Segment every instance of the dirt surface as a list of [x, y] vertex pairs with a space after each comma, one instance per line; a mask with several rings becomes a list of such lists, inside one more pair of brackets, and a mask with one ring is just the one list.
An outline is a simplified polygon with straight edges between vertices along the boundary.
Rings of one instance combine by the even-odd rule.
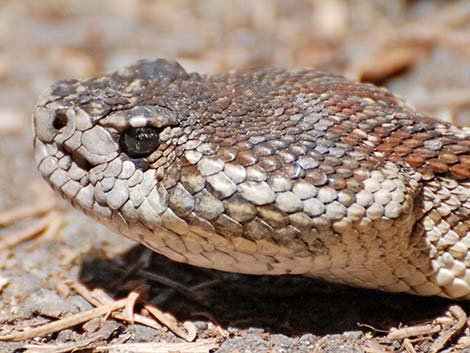
[[[368, 352], [470, 352], [470, 331], [466, 324], [469, 303], [376, 292], [338, 286], [299, 277], [269, 277], [242, 276], [194, 268], [171, 262], [103, 228], [55, 198], [34, 169], [30, 115], [38, 94], [57, 79], [89, 76], [121, 67], [141, 58], [167, 57], [179, 60], [187, 70], [211, 73], [253, 66], [314, 67], [340, 73], [352, 78], [387, 86], [410, 101], [422, 112], [470, 127], [470, 1], [295, 1], [291, 0], [223, 1], [216, 0], [142, 1], [25, 1], [2, 1], [0, 8], [0, 176], [0, 336], [10, 335], [0, 342], [0, 352], [171, 352]], [[136, 305], [133, 293], [140, 293]]]

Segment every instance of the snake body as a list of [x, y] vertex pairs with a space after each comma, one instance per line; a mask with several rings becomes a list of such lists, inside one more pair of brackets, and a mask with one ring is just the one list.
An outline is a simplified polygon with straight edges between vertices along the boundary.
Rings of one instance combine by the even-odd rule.
[[35, 152], [38, 169], [49, 184], [75, 207], [117, 232], [136, 240], [173, 260], [203, 267], [248, 274], [299, 274], [357, 286], [391, 291], [470, 299], [470, 131], [416, 113], [408, 104], [385, 89], [349, 81], [339, 75], [313, 70], [252, 69], [212, 75], [187, 73], [177, 62], [159, 59], [154, 61], [142, 61], [110, 74], [85, 80], [67, 80], [56, 82], [39, 100], [34, 110]]

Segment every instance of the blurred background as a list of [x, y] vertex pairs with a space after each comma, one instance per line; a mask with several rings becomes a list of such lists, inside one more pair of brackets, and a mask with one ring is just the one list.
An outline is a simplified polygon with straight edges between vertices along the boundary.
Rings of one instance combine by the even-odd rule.
[[209, 0], [180, 0], [168, 1], [146, 0], [57, 1], [43, 0], [0, 0], [0, 126], [23, 124], [26, 112], [30, 111], [38, 94], [54, 81], [61, 78], [80, 78], [115, 69], [141, 58], [167, 57], [179, 60], [188, 70], [210, 73], [255, 66], [298, 67], [311, 67], [333, 71], [352, 78], [388, 86], [412, 102], [419, 110], [464, 124], [470, 124], [470, 1], [404, 0], [385, 1], [379, 0], [233, 0], [229, 1]]

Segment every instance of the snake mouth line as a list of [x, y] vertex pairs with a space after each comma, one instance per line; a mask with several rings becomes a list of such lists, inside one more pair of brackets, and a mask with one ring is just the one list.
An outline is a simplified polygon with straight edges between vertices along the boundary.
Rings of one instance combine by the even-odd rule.
[[90, 163], [81, 155], [76, 151], [70, 153], [73, 161], [75, 162], [78, 167], [87, 172], [89, 172], [93, 167], [94, 166]]

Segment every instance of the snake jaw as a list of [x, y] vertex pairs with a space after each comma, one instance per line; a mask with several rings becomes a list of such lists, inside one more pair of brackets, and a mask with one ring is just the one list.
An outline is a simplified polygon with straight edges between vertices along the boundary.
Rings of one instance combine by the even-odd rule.
[[[93, 99], [87, 97], [85, 86], [100, 86], [99, 80], [92, 80], [90, 84], [77, 81], [61, 81], [54, 85], [39, 99], [33, 114], [35, 158], [39, 170], [44, 178], [51, 186], [74, 206], [118, 232], [140, 241], [151, 232], [162, 234], [168, 233], [167, 238], [175, 235], [161, 226], [160, 216], [156, 211], [163, 212], [168, 206], [168, 194], [164, 188], [156, 184], [158, 180], [163, 180], [168, 187], [168, 178], [163, 175], [157, 177], [155, 169], [160, 167], [160, 172], [175, 160], [170, 152], [182, 135], [178, 127], [179, 121], [175, 112], [166, 105], [159, 104], [132, 106], [132, 98], [125, 98], [128, 93], [117, 99], [110, 86], [103, 86]], [[132, 129], [147, 127], [159, 129], [159, 142], [156, 151], [146, 158], [133, 158], [122, 147], [121, 140], [124, 133]], [[132, 87], [138, 91], [145, 82], [137, 78]], [[181, 256], [176, 257], [169, 250], [164, 253], [170, 257], [181, 261]], [[114, 104], [112, 110], [105, 99], [112, 99]], [[124, 70], [124, 75], [136, 75], [128, 72]], [[148, 168], [151, 162], [154, 168]], [[163, 158], [165, 163], [158, 162]]]

